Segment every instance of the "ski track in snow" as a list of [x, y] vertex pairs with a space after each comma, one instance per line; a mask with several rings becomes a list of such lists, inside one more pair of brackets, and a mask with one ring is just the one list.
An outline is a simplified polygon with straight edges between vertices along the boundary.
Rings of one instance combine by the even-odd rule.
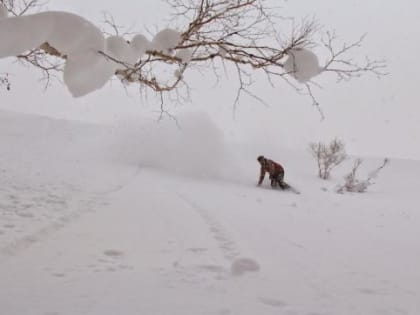
[[[201, 218], [208, 230], [209, 234], [218, 248], [226, 264], [217, 265], [211, 264], [203, 264], [196, 266], [196, 273], [201, 274], [204, 270], [214, 275], [214, 280], [226, 280], [233, 276], [241, 276], [250, 272], [259, 272], [260, 266], [256, 260], [242, 257], [238, 244], [234, 241], [227, 230], [214, 215], [212, 215], [210, 211], [202, 207], [184, 193], [179, 193], [175, 194], [196, 213]], [[207, 249], [195, 249], [193, 248], [189, 250], [196, 253], [209, 254]]]
[[12, 176], [6, 176], [6, 170], [2, 170], [3, 175], [0, 180], [0, 221], [4, 223], [0, 228], [0, 262], [8, 257], [14, 256], [31, 246], [49, 237], [59, 230], [80, 219], [84, 214], [92, 212], [107, 204], [106, 199], [110, 194], [118, 192], [128, 185], [141, 171], [140, 165], [127, 179], [103, 191], [91, 192], [67, 182], [51, 182], [42, 184], [37, 187], [20, 181]]

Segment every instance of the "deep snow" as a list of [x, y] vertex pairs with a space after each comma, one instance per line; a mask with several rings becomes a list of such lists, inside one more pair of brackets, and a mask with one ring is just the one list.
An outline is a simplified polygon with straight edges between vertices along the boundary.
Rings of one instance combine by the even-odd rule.
[[[180, 131], [174, 123], [152, 124], [132, 121], [116, 126], [91, 125], [0, 111], [0, 315], [73, 315], [77, 314], [112, 315], [118, 314], [175, 315], [197, 314], [240, 315], [271, 314], [300, 315], [420, 315], [420, 254], [418, 197], [420, 182], [420, 161], [392, 160], [365, 194], [338, 194], [333, 191], [351, 165], [351, 159], [334, 172], [334, 177], [326, 182], [316, 178], [315, 164], [307, 152], [294, 152], [273, 148], [265, 153], [286, 166], [286, 179], [302, 191], [301, 195], [257, 188], [258, 166], [255, 159], [257, 144], [229, 143], [206, 115], [196, 113], [180, 117]], [[363, 165], [362, 175], [379, 164], [381, 159], [367, 159]]]

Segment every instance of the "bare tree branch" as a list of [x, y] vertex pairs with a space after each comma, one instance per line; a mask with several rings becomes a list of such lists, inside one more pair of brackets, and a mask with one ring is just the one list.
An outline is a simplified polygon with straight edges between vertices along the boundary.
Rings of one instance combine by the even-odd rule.
[[[319, 72], [336, 74], [338, 81], [353, 79], [369, 72], [378, 77], [385, 75], [385, 61], [366, 58], [361, 64], [351, 57], [361, 46], [365, 36], [360, 37], [357, 41], [337, 47], [337, 37], [335, 33], [327, 32], [326, 37], [319, 42], [315, 40], [315, 35], [320, 33], [320, 27], [314, 19], [306, 19], [299, 23], [292, 19], [281, 15], [281, 7], [270, 7], [268, 0], [166, 0], [172, 11], [172, 19], [179, 27], [181, 41], [172, 50], [164, 51], [149, 49], [134, 65], [116, 59], [103, 51], [97, 52], [118, 65], [115, 75], [125, 84], [136, 83], [158, 93], [167, 93], [175, 91], [177, 95], [187, 95], [188, 86], [184, 79], [187, 70], [191, 71], [212, 70], [217, 82], [221, 81], [218, 68], [223, 68], [227, 72], [234, 68], [239, 83], [233, 107], [237, 107], [243, 95], [251, 97], [264, 104], [264, 100], [252, 91], [254, 74], [262, 73], [272, 87], [279, 81], [284, 81], [293, 86], [298, 93], [306, 93], [323, 117], [318, 101], [311, 87], [316, 85], [316, 81], [294, 83], [289, 79], [294, 77], [295, 70], [285, 70], [285, 62], [297, 51], [305, 49], [322, 48], [330, 55], [325, 64], [320, 66]], [[52, 73], [62, 70], [63, 62], [67, 57], [47, 43], [18, 56], [20, 60], [40, 69], [48, 83]], [[13, 15], [19, 15], [39, 9], [42, 4], [37, 0], [0, 0]], [[105, 24], [110, 29], [112, 34], [127, 37], [128, 32], [124, 32], [111, 15], [104, 14]], [[188, 52], [191, 56], [187, 60], [179, 56], [183, 52]]]

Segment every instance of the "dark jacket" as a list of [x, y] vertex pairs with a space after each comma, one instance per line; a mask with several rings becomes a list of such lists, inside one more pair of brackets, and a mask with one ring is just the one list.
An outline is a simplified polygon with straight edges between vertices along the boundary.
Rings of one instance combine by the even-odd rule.
[[270, 179], [278, 178], [280, 174], [282, 180], [284, 173], [284, 168], [280, 164], [269, 159], [264, 158], [260, 163], [261, 164], [260, 175], [258, 185], [261, 185], [264, 179], [266, 172], [268, 172], [270, 176]]

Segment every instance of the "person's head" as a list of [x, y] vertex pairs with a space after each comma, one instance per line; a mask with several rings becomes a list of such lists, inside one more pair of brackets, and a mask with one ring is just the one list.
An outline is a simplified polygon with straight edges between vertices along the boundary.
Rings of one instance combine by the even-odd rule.
[[259, 155], [261, 156], [258, 156], [257, 161], [261, 164], [263, 164], [265, 160], [265, 157], [263, 155]]

